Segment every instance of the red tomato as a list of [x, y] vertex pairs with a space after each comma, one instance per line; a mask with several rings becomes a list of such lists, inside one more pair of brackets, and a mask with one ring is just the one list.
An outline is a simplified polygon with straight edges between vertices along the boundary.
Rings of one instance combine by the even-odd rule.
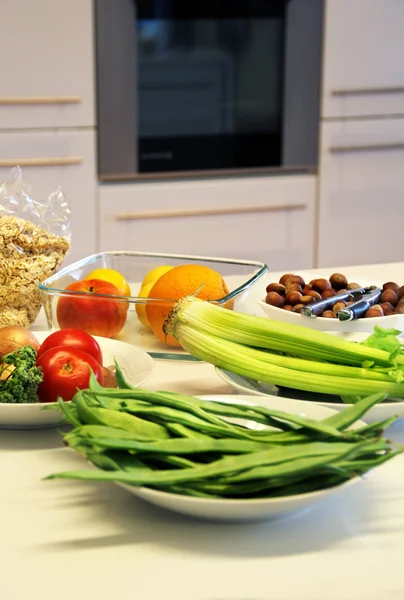
[[39, 349], [37, 355], [37, 359], [45, 352], [51, 348], [57, 346], [73, 347], [84, 351], [93, 356], [102, 367], [103, 363], [103, 358], [101, 349], [97, 340], [85, 331], [73, 329], [66, 329], [62, 330], [59, 330], [51, 334], [44, 340]]
[[103, 386], [103, 373], [102, 368], [93, 356], [77, 348], [69, 347], [55, 346], [42, 354], [37, 361], [37, 366], [41, 367], [43, 372], [43, 380], [38, 388], [38, 394], [39, 402], [56, 402], [59, 396], [66, 401], [71, 400], [77, 391], [77, 388], [82, 389], [88, 388], [90, 375], [90, 367], [93, 371], [98, 382]]

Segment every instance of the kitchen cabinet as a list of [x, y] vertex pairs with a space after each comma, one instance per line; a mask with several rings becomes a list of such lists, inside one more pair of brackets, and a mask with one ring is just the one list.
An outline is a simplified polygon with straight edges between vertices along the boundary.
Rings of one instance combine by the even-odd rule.
[[325, 13], [322, 118], [388, 115], [404, 115], [404, 0], [326, 0]]
[[0, 133], [0, 182], [10, 179], [10, 167], [18, 164], [22, 167], [23, 181], [30, 185], [34, 200], [40, 201], [60, 186], [65, 194], [71, 214], [72, 247], [65, 262], [67, 264], [96, 251], [97, 223], [96, 196], [95, 132], [83, 130], [51, 130], [47, 131], [17, 131]]
[[126, 184], [102, 184], [99, 188], [100, 234], [100, 250], [129, 250], [171, 253], [184, 253], [265, 261], [271, 269], [306, 268], [313, 266], [314, 246], [314, 223], [315, 175], [291, 175], [275, 177], [247, 177], [184, 181], [146, 182]]
[[400, 261], [403, 255], [402, 237], [404, 218], [404, 117], [369, 120], [344, 120], [321, 123], [321, 152], [319, 182], [320, 205], [319, 209], [318, 266], [351, 265]]
[[0, 41], [0, 129], [14, 129], [95, 126], [94, 65], [93, 0], [2, 0], [1, 7], [2, 23]]

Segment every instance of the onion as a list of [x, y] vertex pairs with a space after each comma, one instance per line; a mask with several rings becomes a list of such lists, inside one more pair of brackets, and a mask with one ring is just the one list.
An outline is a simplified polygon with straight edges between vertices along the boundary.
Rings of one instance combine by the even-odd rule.
[[32, 346], [37, 351], [39, 350], [40, 344], [34, 334], [28, 329], [24, 327], [16, 325], [11, 325], [0, 328], [0, 360], [7, 354], [13, 352], [20, 347], [25, 346]]

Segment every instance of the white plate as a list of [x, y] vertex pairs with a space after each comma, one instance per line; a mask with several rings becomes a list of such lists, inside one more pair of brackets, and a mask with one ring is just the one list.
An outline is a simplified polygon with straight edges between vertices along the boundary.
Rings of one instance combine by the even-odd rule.
[[[377, 325], [387, 329], [394, 328], [404, 331], [404, 315], [395, 315], [380, 317], [354, 319], [356, 320], [343, 322], [336, 319], [331, 319], [323, 317], [308, 318], [302, 317], [299, 313], [295, 313], [266, 304], [265, 297], [258, 300], [258, 304], [267, 317], [271, 319], [304, 326], [308, 328], [323, 331], [340, 333], [345, 338], [347, 333], [357, 332], [360, 333], [373, 333], [375, 325]], [[364, 286], [374, 285], [379, 287], [383, 286], [383, 282], [377, 281], [363, 281], [358, 275], [359, 283]], [[306, 281], [309, 279], [302, 274]]]
[[[207, 520], [239, 522], [278, 519], [309, 508], [329, 496], [340, 492], [349, 485], [362, 480], [356, 477], [345, 483], [335, 487], [310, 493], [278, 498], [242, 500], [230, 499], [210, 499], [185, 496], [139, 487], [130, 486], [125, 484], [117, 484], [129, 492], [145, 501], [164, 509], [189, 516]], [[267, 398], [259, 397], [252, 400], [251, 396], [236, 396], [216, 395], [214, 396], [199, 396], [203, 399], [220, 402], [236, 402], [244, 404], [256, 404], [305, 416], [315, 419], [325, 419], [336, 411], [312, 403], [274, 397]]]
[[[276, 397], [282, 402], [292, 399], [301, 402], [309, 402], [316, 406], [322, 406], [337, 411], [344, 410], [348, 405], [344, 403], [335, 396], [301, 391], [288, 388], [279, 388], [275, 385], [257, 381], [234, 373], [216, 366], [216, 373], [227, 383], [240, 393], [251, 396], [263, 396], [271, 398]], [[372, 407], [362, 418], [364, 422], [369, 423], [386, 419], [394, 416], [398, 416], [404, 419], [404, 402], [390, 402], [387, 401]]]
[[[129, 344], [115, 340], [94, 336], [100, 345], [103, 355], [104, 366], [113, 366], [115, 357], [128, 381], [134, 387], [140, 387], [152, 374], [154, 367], [154, 361], [147, 353]], [[0, 429], [35, 429], [57, 427], [61, 417], [60, 410], [43, 410], [43, 406], [47, 406], [52, 403], [9, 404], [0, 402]], [[40, 343], [48, 336], [50, 332], [33, 332]]]

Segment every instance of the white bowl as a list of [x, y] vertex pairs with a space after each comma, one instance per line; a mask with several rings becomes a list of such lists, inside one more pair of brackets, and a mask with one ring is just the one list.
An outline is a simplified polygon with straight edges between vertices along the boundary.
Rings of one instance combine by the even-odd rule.
[[275, 320], [303, 326], [312, 329], [329, 332], [335, 332], [343, 334], [356, 332], [372, 334], [376, 325], [388, 329], [395, 328], [403, 332], [404, 328], [404, 315], [394, 315], [379, 317], [357, 319], [350, 321], [340, 321], [336, 319], [321, 317], [306, 318], [299, 314], [267, 304], [264, 299], [258, 300], [258, 304], [268, 318]]
[[[273, 384], [261, 382], [232, 372], [218, 367], [216, 367], [217, 374], [240, 394], [258, 397], [259, 396], [267, 398], [278, 398], [281, 403], [286, 402], [292, 399], [305, 404], [309, 403], [313, 406], [323, 407], [337, 411], [343, 410], [349, 406], [341, 401], [336, 401], [336, 397], [325, 394], [318, 394], [287, 388], [279, 388]], [[396, 416], [400, 419], [404, 418], [404, 401], [385, 401], [370, 408], [369, 411], [361, 418], [364, 422], [369, 423], [380, 421]], [[258, 401], [261, 405], [262, 400]]]
[[[189, 516], [207, 520], [220, 521], [241, 522], [278, 519], [312, 507], [326, 498], [341, 492], [348, 486], [359, 482], [364, 483], [360, 478], [354, 478], [338, 486], [314, 492], [283, 497], [245, 500], [229, 499], [214, 499], [193, 497], [154, 490], [143, 487], [137, 487], [119, 483], [118, 485], [143, 500], [164, 509]], [[234, 402], [251, 405], [256, 404], [316, 419], [324, 419], [336, 413], [332, 409], [307, 402], [276, 397], [256, 398], [245, 396], [236, 396], [217, 395], [213, 396], [200, 396], [201, 399], [219, 402]], [[356, 428], [365, 423], [357, 422]]]
[[[94, 336], [100, 345], [105, 366], [114, 366], [114, 358], [116, 358], [128, 382], [135, 387], [140, 387], [152, 374], [155, 364], [152, 358], [145, 352], [129, 344], [120, 341]], [[0, 429], [38, 429], [54, 427], [58, 426], [62, 415], [58, 409], [46, 410], [43, 407], [55, 407], [54, 403], [24, 403], [12, 404], [0, 402]], [[51, 333], [47, 332], [33, 332], [40, 343]]]

